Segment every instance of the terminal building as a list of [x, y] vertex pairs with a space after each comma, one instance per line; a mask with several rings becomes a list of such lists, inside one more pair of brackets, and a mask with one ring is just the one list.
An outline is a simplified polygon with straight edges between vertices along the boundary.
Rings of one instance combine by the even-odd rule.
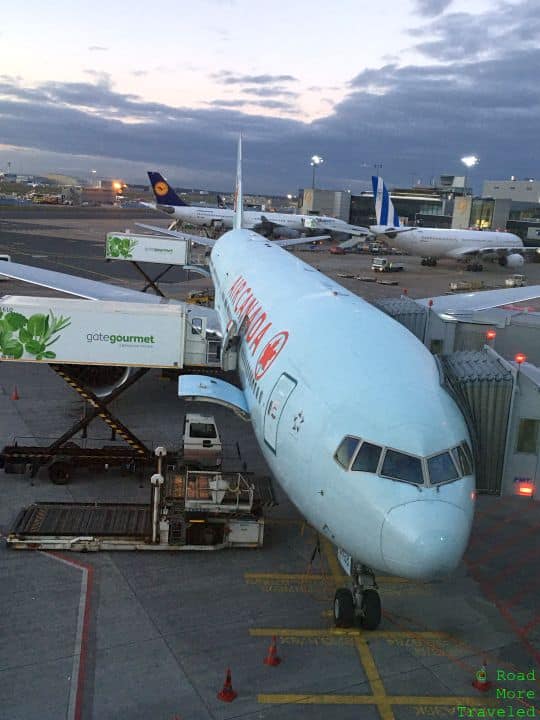
[[[466, 178], [462, 176], [442, 175], [435, 186], [391, 189], [392, 201], [403, 224], [423, 227], [472, 229], [508, 231], [519, 235], [527, 246], [540, 246], [540, 181], [485, 181], [482, 197], [474, 197], [466, 186]], [[355, 196], [348, 191], [336, 191], [311, 188], [299, 190], [298, 211], [304, 214], [321, 214], [333, 216], [355, 225], [367, 227], [376, 223], [373, 195], [370, 190]]]

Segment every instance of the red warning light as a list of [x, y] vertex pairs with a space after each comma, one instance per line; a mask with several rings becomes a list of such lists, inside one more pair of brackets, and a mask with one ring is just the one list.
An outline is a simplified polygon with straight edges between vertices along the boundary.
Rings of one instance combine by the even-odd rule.
[[519, 364], [520, 365], [525, 362], [527, 358], [525, 354], [521, 353], [517, 353], [514, 358], [515, 362]]
[[497, 334], [495, 330], [491, 329], [486, 332], [486, 337], [488, 341], [494, 340]]
[[517, 494], [522, 496], [533, 497], [535, 488], [533, 483], [518, 483], [518, 489]]

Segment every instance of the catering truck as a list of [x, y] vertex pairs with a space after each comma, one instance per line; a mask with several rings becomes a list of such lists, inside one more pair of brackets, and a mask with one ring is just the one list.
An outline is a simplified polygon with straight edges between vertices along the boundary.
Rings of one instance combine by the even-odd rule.
[[191, 305], [189, 311], [182, 304], [152, 305], [136, 303], [13, 296], [0, 297], [0, 360], [5, 361], [79, 364], [134, 367], [181, 368], [185, 365], [196, 366], [219, 365], [219, 353], [207, 335], [206, 316], [198, 317], [196, 307]]

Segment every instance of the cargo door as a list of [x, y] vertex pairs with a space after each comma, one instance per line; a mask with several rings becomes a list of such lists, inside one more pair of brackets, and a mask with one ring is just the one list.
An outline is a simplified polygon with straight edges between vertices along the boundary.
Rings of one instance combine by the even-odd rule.
[[279, 379], [273, 389], [267, 404], [264, 421], [264, 439], [266, 443], [274, 452], [276, 451], [277, 433], [279, 422], [285, 406], [297, 383], [293, 378], [284, 373]]

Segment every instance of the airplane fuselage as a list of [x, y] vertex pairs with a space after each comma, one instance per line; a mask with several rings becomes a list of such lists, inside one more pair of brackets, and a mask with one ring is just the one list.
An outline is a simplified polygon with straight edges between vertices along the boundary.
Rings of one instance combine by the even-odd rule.
[[[428, 578], [456, 567], [467, 545], [473, 517], [474, 476], [470, 473], [436, 486], [427, 483], [428, 458], [471, 441], [461, 412], [440, 384], [435, 360], [423, 345], [404, 327], [305, 263], [251, 231], [235, 230], [225, 233], [212, 248], [210, 267], [215, 286], [215, 304], [224, 334], [234, 322], [239, 336], [238, 367], [256, 438], [272, 473], [311, 525], [358, 561], [409, 578]], [[377, 471], [365, 472], [347, 469], [336, 460], [336, 452], [347, 436], [359, 438], [383, 448]], [[406, 453], [415, 466], [423, 467], [424, 479], [420, 484], [382, 477], [389, 450]]]
[[417, 228], [411, 231], [399, 233], [391, 237], [389, 241], [393, 246], [400, 248], [412, 255], [423, 257], [439, 258], [448, 257], [457, 258], [461, 250], [475, 249], [480, 253], [495, 248], [507, 249], [516, 248], [516, 252], [524, 247], [520, 238], [514, 234], [503, 232], [478, 231], [461, 229]]
[[[249, 229], [264, 224], [265, 220], [270, 221], [273, 225], [301, 232], [309, 230], [331, 230], [344, 233], [355, 232], [359, 230], [356, 226], [351, 226], [342, 220], [327, 216], [311, 216], [289, 213], [266, 212], [251, 210], [243, 210], [244, 226]], [[179, 220], [195, 225], [205, 227], [219, 226], [229, 229], [233, 227], [234, 210], [226, 208], [201, 207], [193, 206], [166, 206], [157, 204], [155, 209], [161, 209]]]

